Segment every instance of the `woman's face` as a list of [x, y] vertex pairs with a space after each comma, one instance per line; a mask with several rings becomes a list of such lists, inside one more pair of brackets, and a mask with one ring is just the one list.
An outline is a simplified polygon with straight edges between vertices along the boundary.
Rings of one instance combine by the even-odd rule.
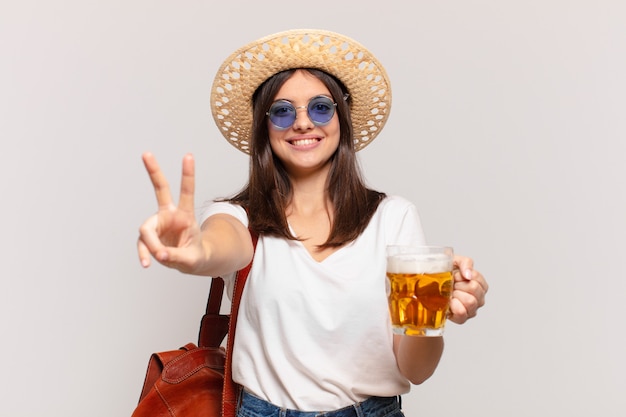
[[328, 124], [321, 126], [316, 125], [310, 120], [306, 108], [311, 98], [321, 95], [332, 97], [328, 89], [318, 78], [303, 70], [298, 70], [285, 82], [274, 97], [274, 101], [283, 100], [289, 101], [296, 109], [296, 119], [292, 126], [282, 130], [277, 129], [267, 120], [270, 144], [274, 153], [283, 163], [288, 172], [292, 175], [306, 175], [327, 168], [327, 164], [330, 158], [338, 148], [340, 135], [339, 121], [336, 111]]

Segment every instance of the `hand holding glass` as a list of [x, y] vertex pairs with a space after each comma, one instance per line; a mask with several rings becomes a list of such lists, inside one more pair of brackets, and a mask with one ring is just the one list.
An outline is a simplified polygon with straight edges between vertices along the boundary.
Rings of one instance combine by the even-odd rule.
[[453, 287], [453, 249], [449, 247], [431, 246], [388, 246], [387, 251], [387, 292], [392, 325], [394, 333], [416, 336], [442, 336], [449, 309], [449, 304]]

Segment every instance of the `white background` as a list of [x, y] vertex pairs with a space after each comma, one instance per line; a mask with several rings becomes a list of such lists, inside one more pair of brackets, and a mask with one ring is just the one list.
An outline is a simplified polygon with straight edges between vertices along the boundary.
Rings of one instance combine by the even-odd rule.
[[360, 154], [369, 184], [388, 193], [404, 195], [418, 204], [429, 241], [454, 246], [458, 253], [471, 255], [492, 286], [479, 317], [462, 326], [449, 325], [444, 356], [435, 376], [403, 398], [407, 416], [617, 416], [626, 406], [626, 368], [623, 313], [626, 216], [626, 3], [620, 0], [432, 1], [316, 1], [311, 2], [115, 0], [2, 1], [0, 9], [0, 254], [1, 414], [9, 416], [130, 416], [138, 398], [149, 354], [195, 340], [209, 285], [208, 279], [188, 276], [157, 266], [143, 271], [135, 255], [138, 225], [157, 208], [139, 155], [153, 150], [176, 191], [183, 154], [193, 152], [197, 159], [197, 202], [231, 194], [245, 183], [248, 158], [223, 141], [211, 118], [208, 96], [213, 76], [224, 58], [233, 50], [260, 36], [286, 29], [313, 27], [342, 32], [369, 47], [385, 65], [393, 84], [393, 111], [383, 134]]

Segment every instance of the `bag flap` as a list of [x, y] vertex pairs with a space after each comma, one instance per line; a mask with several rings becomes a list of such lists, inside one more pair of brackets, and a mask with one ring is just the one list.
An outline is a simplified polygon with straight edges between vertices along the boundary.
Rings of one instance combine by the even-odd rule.
[[176, 384], [183, 381], [195, 373], [204, 368], [213, 370], [223, 376], [226, 355], [225, 350], [221, 348], [200, 347], [195, 349], [185, 352], [172, 360], [165, 365], [162, 372], [161, 379], [165, 382], [172, 384]]

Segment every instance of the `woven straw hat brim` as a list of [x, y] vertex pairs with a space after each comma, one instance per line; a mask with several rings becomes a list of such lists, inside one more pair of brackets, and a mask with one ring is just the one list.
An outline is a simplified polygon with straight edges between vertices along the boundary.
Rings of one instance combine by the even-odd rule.
[[226, 59], [216, 74], [211, 91], [211, 108], [213, 117], [219, 129], [228, 142], [242, 152], [249, 153], [252, 124], [252, 95], [262, 83], [276, 73], [292, 68], [315, 68], [333, 75], [344, 83], [352, 99], [351, 112], [354, 129], [354, 146], [357, 151], [362, 149], [373, 141], [383, 128], [389, 116], [391, 105], [391, 89], [389, 80], [384, 68], [374, 55], [361, 44], [350, 38], [334, 32], [312, 29], [300, 29], [281, 32], [261, 38], [237, 50]]

